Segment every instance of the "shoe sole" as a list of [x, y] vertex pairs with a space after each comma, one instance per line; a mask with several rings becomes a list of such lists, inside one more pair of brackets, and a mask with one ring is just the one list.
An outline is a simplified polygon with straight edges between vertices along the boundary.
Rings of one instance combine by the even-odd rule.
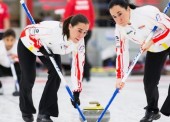
[[42, 121], [37, 119], [37, 121], [35, 122], [40, 122]]
[[161, 115], [160, 114], [158, 115], [152, 118], [154, 119], [151, 121], [145, 121], [145, 120], [139, 122], [152, 122], [153, 120], [157, 120], [160, 119]]
[[23, 120], [26, 122], [33, 122], [35, 120]]
[[161, 118], [161, 115], [160, 114], [156, 116], [152, 119], [154, 120], [157, 120]]
[[19, 96], [19, 93], [14, 93], [11, 95], [15, 96]]
[[54, 122], [52, 121], [44, 121], [39, 119], [38, 118], [36, 122]]

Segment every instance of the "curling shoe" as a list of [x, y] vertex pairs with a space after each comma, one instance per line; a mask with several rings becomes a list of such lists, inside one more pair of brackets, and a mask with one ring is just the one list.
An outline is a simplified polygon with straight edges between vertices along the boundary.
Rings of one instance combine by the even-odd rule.
[[22, 117], [25, 122], [33, 122], [34, 120], [33, 115], [32, 114], [28, 114], [22, 113]]
[[0, 90], [0, 95], [3, 95], [3, 87], [1, 87]]
[[50, 117], [49, 115], [38, 114], [37, 121], [38, 122], [53, 122]]
[[151, 121], [156, 120], [160, 118], [162, 116], [158, 113], [160, 112], [156, 113], [152, 112], [154, 111], [148, 112], [150, 111], [146, 111], [145, 114], [145, 116], [139, 121], [142, 122], [153, 122]]
[[14, 96], [19, 96], [19, 91], [15, 91], [11, 94]]
[[0, 82], [0, 95], [3, 95], [3, 89], [1, 81]]

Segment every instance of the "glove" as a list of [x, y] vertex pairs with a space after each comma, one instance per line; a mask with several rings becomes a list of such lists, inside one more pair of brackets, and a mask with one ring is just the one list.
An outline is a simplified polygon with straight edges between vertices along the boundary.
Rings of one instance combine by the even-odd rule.
[[52, 56], [53, 58], [54, 55], [53, 53], [49, 48], [50, 54], [48, 53], [44, 47], [45, 46], [41, 46], [39, 49], [39, 53], [40, 52], [46, 57]]
[[76, 108], [76, 104], [80, 105], [80, 99], [79, 98], [80, 92], [73, 92], [74, 100], [74, 102], [71, 98], [71, 102], [74, 107], [75, 108]]

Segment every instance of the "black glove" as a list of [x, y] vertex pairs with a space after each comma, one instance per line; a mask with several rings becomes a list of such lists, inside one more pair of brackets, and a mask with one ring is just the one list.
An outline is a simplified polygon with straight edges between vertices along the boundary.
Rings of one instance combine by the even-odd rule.
[[50, 53], [51, 54], [48, 53], [44, 47], [45, 46], [41, 46], [39, 49], [39, 53], [40, 51], [44, 56], [49, 57], [50, 56], [54, 56], [53, 52], [49, 49]]
[[80, 105], [80, 99], [79, 98], [80, 92], [73, 92], [74, 100], [74, 102], [71, 98], [71, 102], [74, 107], [75, 108], [76, 108], [76, 104]]

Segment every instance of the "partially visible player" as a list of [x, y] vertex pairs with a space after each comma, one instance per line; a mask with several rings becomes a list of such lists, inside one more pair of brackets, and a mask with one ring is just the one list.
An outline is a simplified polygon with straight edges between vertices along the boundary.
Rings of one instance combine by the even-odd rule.
[[0, 0], [0, 41], [2, 39], [3, 35], [3, 34], [6, 30], [10, 28], [10, 17], [8, 5], [6, 3], [5, 4], [3, 0]]
[[[8, 30], [7, 29], [3, 35], [3, 39], [0, 42], [0, 77], [5, 76], [12, 76], [11, 67], [10, 68], [11, 60], [14, 64], [15, 70], [17, 75], [18, 81], [20, 80], [20, 76], [21, 74], [18, 60], [17, 49], [17, 45], [18, 41], [16, 39], [16, 35], [14, 31], [15, 30], [9, 29]], [[2, 96], [3, 92], [2, 82], [0, 80], [0, 93]], [[19, 91], [16, 89], [17, 90], [13, 92], [14, 97], [15, 96], [19, 96]]]
[[[170, 53], [170, 18], [163, 13], [159, 11], [159, 9], [155, 7], [150, 5], [146, 5], [141, 7], [138, 7], [130, 3], [129, 0], [111, 0], [109, 6], [109, 10], [112, 17], [116, 23], [116, 28], [115, 32], [116, 38], [116, 50], [117, 54], [116, 65], [116, 77], [117, 75], [116, 83], [116, 87], [122, 89], [124, 85], [122, 79], [127, 71], [129, 64], [129, 45], [128, 41], [132, 41], [140, 45], [142, 50], [147, 52], [145, 63], [144, 80], [144, 87], [147, 100], [147, 106], [145, 107], [146, 111], [145, 116], [139, 122], [151, 122], [160, 118], [161, 116], [159, 112], [158, 103], [159, 95], [158, 86], [161, 74], [162, 68], [167, 57]], [[168, 95], [161, 109], [161, 113], [167, 116], [170, 116], [170, 85]], [[144, 42], [147, 38], [154, 26], [158, 27], [151, 40]]]

